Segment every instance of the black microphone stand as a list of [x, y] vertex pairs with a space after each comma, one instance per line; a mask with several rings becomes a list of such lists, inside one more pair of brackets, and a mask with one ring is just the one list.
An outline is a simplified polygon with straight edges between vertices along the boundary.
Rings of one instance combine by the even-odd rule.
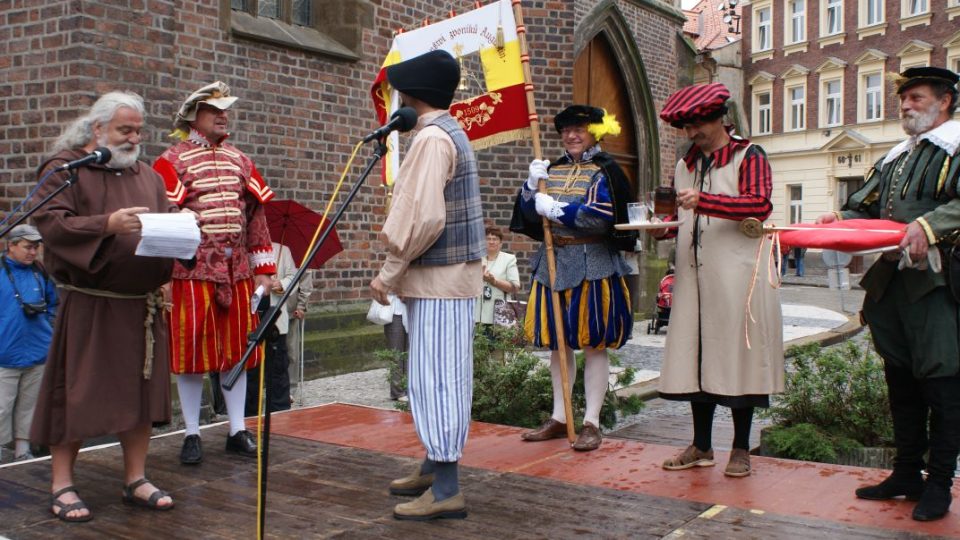
[[[4, 236], [8, 233], [15, 227], [27, 219], [61, 192], [74, 184], [78, 180], [77, 169], [70, 169], [70, 174], [65, 182], [27, 211], [19, 216], [11, 223], [4, 228], [0, 233], [0, 237]], [[50, 171], [39, 183], [44, 182], [49, 175], [59, 171], [55, 169]]]
[[[386, 153], [387, 149], [383, 136], [377, 140], [373, 155], [366, 167], [342, 204], [327, 225], [319, 239], [313, 246], [303, 263], [294, 275], [290, 284], [276, 303], [271, 306], [256, 329], [249, 334], [246, 349], [241, 359], [222, 379], [222, 385], [226, 390], [231, 390], [239, 378], [244, 375], [246, 363], [259, 345], [266, 338], [267, 330], [274, 325], [291, 294], [297, 287], [308, 269], [309, 263], [315, 256], [351, 202], [359, 191], [369, 174]], [[264, 532], [266, 497], [267, 471], [270, 428], [270, 407], [266, 406], [264, 414], [264, 430], [261, 436], [262, 460], [264, 464], [259, 487], [261, 501], [258, 531]]]

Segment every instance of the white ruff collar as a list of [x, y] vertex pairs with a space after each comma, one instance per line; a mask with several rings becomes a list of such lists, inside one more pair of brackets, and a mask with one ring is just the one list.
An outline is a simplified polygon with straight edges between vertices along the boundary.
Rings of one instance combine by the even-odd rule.
[[912, 136], [895, 146], [884, 158], [883, 165], [886, 165], [899, 157], [902, 153], [912, 150], [921, 140], [927, 140], [931, 143], [943, 149], [951, 156], [957, 153], [958, 148], [960, 148], [960, 122], [953, 120], [949, 120], [936, 128], [928, 131], [916, 136]]

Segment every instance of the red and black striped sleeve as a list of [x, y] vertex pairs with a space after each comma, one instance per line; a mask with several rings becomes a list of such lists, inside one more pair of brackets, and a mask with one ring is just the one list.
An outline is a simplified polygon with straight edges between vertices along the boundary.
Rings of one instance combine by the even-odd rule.
[[761, 220], [766, 220], [772, 212], [772, 171], [765, 154], [759, 147], [752, 145], [747, 150], [739, 170], [739, 195], [735, 196], [702, 192], [696, 209], [697, 213], [715, 217], [740, 221], [747, 218], [756, 218]]

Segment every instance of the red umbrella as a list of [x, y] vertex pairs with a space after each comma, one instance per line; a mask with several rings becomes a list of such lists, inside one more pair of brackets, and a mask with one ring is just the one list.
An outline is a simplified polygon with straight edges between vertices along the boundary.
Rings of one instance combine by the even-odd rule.
[[[296, 264], [300, 265], [321, 222], [321, 215], [293, 200], [272, 200], [265, 205], [265, 212], [271, 239], [289, 248]], [[320, 269], [326, 261], [342, 251], [342, 247], [335, 229], [333, 229], [312, 260], [307, 266], [312, 269]], [[323, 232], [316, 236], [318, 241]], [[327, 221], [323, 221], [325, 229]]]

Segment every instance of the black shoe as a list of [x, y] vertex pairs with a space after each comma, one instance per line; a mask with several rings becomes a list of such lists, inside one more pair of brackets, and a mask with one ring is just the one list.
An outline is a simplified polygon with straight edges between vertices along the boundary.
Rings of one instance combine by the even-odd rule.
[[924, 491], [924, 484], [923, 479], [919, 471], [910, 473], [894, 471], [890, 476], [877, 485], [863, 487], [856, 490], [855, 493], [858, 498], [869, 500], [886, 500], [902, 496], [911, 501], [919, 501]]
[[949, 487], [937, 482], [932, 482], [928, 480], [919, 502], [914, 509], [912, 515], [913, 519], [919, 521], [931, 521], [943, 518], [947, 514], [952, 500], [952, 496]]
[[200, 435], [187, 435], [184, 440], [181, 451], [180, 458], [181, 463], [187, 465], [194, 465], [202, 462], [202, 447]]
[[257, 457], [257, 446], [256, 441], [252, 434], [247, 430], [242, 430], [231, 436], [228, 436], [226, 443], [226, 451], [249, 457]]

